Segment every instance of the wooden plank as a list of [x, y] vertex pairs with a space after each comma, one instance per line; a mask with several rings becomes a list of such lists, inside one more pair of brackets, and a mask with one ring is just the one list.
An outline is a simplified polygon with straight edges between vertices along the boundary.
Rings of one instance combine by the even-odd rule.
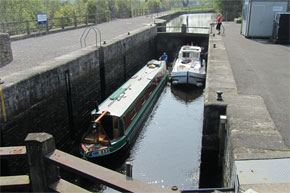
[[49, 188], [50, 188], [55, 191], [58, 192], [64, 193], [66, 192], [71, 193], [69, 192], [88, 193], [89, 191], [73, 184], [62, 179], [60, 179], [60, 180], [50, 185]]
[[1, 176], [0, 179], [0, 186], [9, 186], [22, 185], [26, 185], [30, 183], [29, 178], [29, 176], [27, 175], [20, 175], [18, 176]]
[[100, 166], [77, 157], [71, 155], [66, 153], [59, 150], [56, 150], [50, 154], [46, 155], [47, 161], [51, 162], [60, 166], [60, 167], [68, 169], [73, 172], [77, 174], [90, 179], [94, 181], [97, 181], [107, 186], [119, 191], [124, 192], [172, 192], [172, 190], [168, 188], [161, 188], [151, 185], [147, 184], [136, 179], [127, 179], [126, 176], [119, 173]]
[[108, 112], [109, 111], [106, 111], [102, 112], [102, 113], [97, 119], [92, 122], [97, 123], [101, 120], [101, 118], [107, 114]]
[[26, 153], [26, 147], [24, 146], [15, 146], [11, 147], [0, 147], [0, 158], [6, 158], [10, 156], [14, 156], [25, 155]]

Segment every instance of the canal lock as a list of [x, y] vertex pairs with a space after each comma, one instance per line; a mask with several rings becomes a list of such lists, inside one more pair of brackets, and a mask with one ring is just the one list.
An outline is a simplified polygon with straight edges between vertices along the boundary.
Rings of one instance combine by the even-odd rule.
[[[103, 55], [97, 51], [88, 54], [80, 59], [76, 58], [74, 61], [68, 62], [58, 69], [39, 74], [38, 77], [34, 77], [34, 82], [43, 82], [47, 81], [47, 89], [43, 94], [43, 98], [34, 93], [26, 93], [31, 104], [36, 100], [35, 104], [24, 113], [15, 112], [17, 119], [11, 120], [3, 126], [2, 141], [3, 145], [9, 146], [17, 137], [18, 145], [22, 145], [20, 141], [24, 141], [26, 133], [31, 132], [45, 132], [53, 134], [56, 140], [56, 144], [58, 148], [67, 152], [71, 151], [71, 144], [78, 144], [79, 139], [90, 120], [90, 111], [96, 106], [96, 101], [100, 102], [113, 91], [120, 86], [122, 82], [133, 75], [137, 70], [149, 60], [153, 58], [159, 58], [164, 51], [169, 55], [169, 64], [173, 62], [177, 55], [179, 48], [183, 45], [197, 45], [203, 47], [206, 54], [208, 46], [208, 34], [172, 33], [162, 33], [154, 34], [153, 30], [149, 30], [139, 34], [129, 40], [107, 46], [103, 51]], [[210, 163], [205, 168], [218, 164], [217, 158], [219, 157], [216, 149], [211, 149], [209, 146], [217, 143], [215, 133], [213, 138], [208, 137], [212, 132], [213, 126], [206, 126], [210, 130], [204, 129], [203, 133], [202, 148], [202, 163]], [[84, 71], [78, 66], [81, 61], [88, 67], [89, 71], [82, 75], [78, 71]], [[205, 186], [208, 185], [208, 173], [201, 170], [200, 175], [201, 180], [205, 179]], [[204, 125], [219, 125], [214, 119], [208, 119], [208, 121], [204, 121]], [[211, 177], [220, 174], [214, 167], [209, 173]], [[100, 56], [107, 68], [103, 70], [103, 64], [99, 64], [97, 60]], [[214, 115], [225, 114], [225, 109], [221, 109]], [[209, 109], [205, 105], [204, 110], [205, 117]], [[110, 54], [118, 57], [109, 60]], [[130, 47], [131, 43], [135, 41], [136, 46]], [[116, 48], [114, 52], [110, 52], [112, 47]], [[27, 101], [24, 95], [22, 101]], [[115, 54], [121, 51], [122, 55]], [[22, 164], [16, 163], [17, 167]], [[141, 39], [144, 43], [139, 43]], [[138, 65], [133, 65], [138, 61]], [[32, 96], [39, 97], [34, 99]], [[18, 88], [16, 84], [15, 91]], [[34, 90], [28, 88], [26, 90]], [[45, 112], [41, 111], [45, 108]], [[204, 169], [202, 164], [201, 169]]]

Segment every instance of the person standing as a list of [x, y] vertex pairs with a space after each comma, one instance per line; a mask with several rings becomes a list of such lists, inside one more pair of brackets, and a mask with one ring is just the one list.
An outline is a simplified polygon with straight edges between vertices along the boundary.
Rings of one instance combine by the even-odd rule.
[[217, 20], [217, 24], [216, 29], [218, 32], [217, 34], [219, 35], [220, 34], [220, 30], [222, 23], [222, 14], [218, 14]]
[[158, 59], [161, 60], [167, 61], [168, 56], [164, 51], [163, 55]]

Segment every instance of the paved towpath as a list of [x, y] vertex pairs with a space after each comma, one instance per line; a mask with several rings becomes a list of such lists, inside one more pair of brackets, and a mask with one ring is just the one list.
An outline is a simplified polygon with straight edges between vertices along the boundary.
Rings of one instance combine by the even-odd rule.
[[279, 130], [287, 146], [290, 147], [290, 85], [290, 69], [290, 46], [285, 45], [273, 44], [266, 40], [252, 39], [248, 39], [241, 35], [240, 34], [240, 29], [241, 25], [229, 22], [230, 23], [224, 23], [225, 31], [224, 42], [237, 86], [237, 88], [242, 94], [253, 95], [259, 95], [264, 99], [266, 106], [276, 126]]
[[[37, 66], [46, 61], [63, 55], [77, 50], [81, 48], [80, 39], [82, 35], [85, 28], [81, 28], [79, 29], [71, 30], [27, 39], [15, 41], [11, 42], [11, 44], [13, 55], [13, 62], [7, 65], [0, 67], [0, 78], [5, 81], [5, 76], [11, 75], [13, 73], [17, 72]], [[101, 32], [102, 41], [112, 39], [119, 35], [135, 30], [143, 26], [156, 22], [156, 14], [153, 15], [143, 16], [126, 19], [119, 19], [104, 23], [96, 25], [100, 30]], [[96, 43], [95, 33], [91, 31], [87, 39], [87, 45], [92, 45]], [[169, 13], [167, 12], [162, 12], [161, 14]]]

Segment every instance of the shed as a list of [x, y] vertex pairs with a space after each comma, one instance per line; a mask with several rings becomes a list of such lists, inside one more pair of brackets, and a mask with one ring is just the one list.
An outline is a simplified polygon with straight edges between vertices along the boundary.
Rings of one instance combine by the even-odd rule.
[[246, 37], [270, 37], [272, 36], [273, 28], [273, 22], [275, 17], [275, 13], [280, 12], [286, 12], [288, 8], [289, 1], [287, 0], [244, 0], [243, 5], [243, 15], [241, 29], [241, 33]]

